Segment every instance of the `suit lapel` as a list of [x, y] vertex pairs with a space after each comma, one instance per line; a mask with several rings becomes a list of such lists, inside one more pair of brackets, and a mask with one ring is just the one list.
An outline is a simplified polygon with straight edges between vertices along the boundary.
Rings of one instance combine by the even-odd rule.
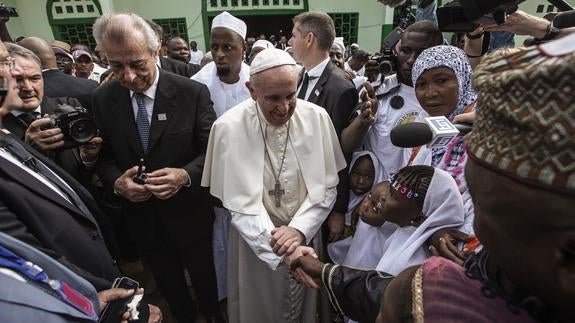
[[175, 88], [169, 85], [167, 81], [165, 72], [161, 71], [154, 101], [154, 106], [151, 118], [150, 138], [149, 147], [149, 151], [152, 151], [165, 129], [167, 124], [172, 120], [175, 111], [177, 107], [174, 100], [176, 93]]
[[123, 128], [126, 134], [126, 137], [132, 149], [140, 156], [144, 155], [143, 149], [141, 145], [137, 128], [131, 100], [129, 90], [121, 86], [118, 96], [119, 98], [116, 102], [115, 106], [111, 110], [115, 115], [115, 120], [130, 120], [128, 122], [116, 125]]
[[25, 132], [27, 127], [24, 126], [23, 122], [11, 113], [6, 114], [2, 119], [2, 125], [18, 138], [24, 138]]
[[10, 177], [13, 181], [17, 182], [26, 187], [30, 190], [36, 192], [36, 194], [54, 202], [62, 207], [67, 209], [85, 218], [85, 216], [76, 206], [66, 200], [52, 189], [42, 184], [41, 185], [37, 179], [31, 177], [31, 175], [26, 173], [26, 171], [15, 165], [11, 162], [3, 158], [0, 158], [0, 168], [5, 172], [6, 176]]
[[328, 82], [329, 76], [331, 73], [331, 62], [328, 62], [318, 81], [312, 90], [309, 96], [307, 101], [313, 103], [317, 104], [319, 95], [320, 95], [323, 90], [325, 84]]

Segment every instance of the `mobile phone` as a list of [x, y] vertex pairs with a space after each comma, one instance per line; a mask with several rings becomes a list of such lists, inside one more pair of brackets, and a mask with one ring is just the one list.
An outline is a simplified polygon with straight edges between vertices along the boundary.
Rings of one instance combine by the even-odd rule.
[[[134, 295], [133, 293], [132, 296], [126, 298], [113, 300], [106, 305], [101, 314], [98, 322], [105, 323], [120, 323], [123, 314], [127, 308], [127, 304], [130, 303]], [[139, 283], [136, 281], [127, 277], [116, 278], [113, 283], [112, 288], [120, 288], [132, 290], [132, 289], [137, 290], [139, 287]]]
[[143, 172], [144, 163], [144, 159], [142, 157], [139, 162], [138, 170], [136, 175], [133, 177], [133, 181], [138, 184], [143, 185], [145, 184], [147, 178], [147, 174]]

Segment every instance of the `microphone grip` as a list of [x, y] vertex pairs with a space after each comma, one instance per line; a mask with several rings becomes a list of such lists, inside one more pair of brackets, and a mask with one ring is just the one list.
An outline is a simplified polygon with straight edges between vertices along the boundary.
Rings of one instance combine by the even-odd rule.
[[456, 128], [459, 130], [460, 134], [458, 135], [463, 136], [464, 136], [473, 130], [472, 129], [473, 125], [468, 123], [457, 123], [459, 124], [454, 124], [455, 128]]

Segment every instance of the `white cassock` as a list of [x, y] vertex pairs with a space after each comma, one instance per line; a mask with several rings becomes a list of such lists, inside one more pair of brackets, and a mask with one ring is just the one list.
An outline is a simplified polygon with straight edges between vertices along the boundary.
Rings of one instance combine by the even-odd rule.
[[[211, 62], [205, 66], [197, 73], [190, 78], [204, 84], [208, 87], [215, 112], [218, 118], [227, 111], [250, 97], [249, 91], [245, 84], [249, 79], [250, 68], [247, 64], [242, 63], [238, 82], [231, 84], [224, 83], [218, 77], [215, 63]], [[215, 218], [213, 228], [213, 244], [214, 266], [216, 272], [219, 300], [224, 299], [227, 295], [227, 255], [230, 215], [227, 209], [214, 207]]]
[[[220, 199], [232, 215], [232, 227], [230, 231], [228, 274], [228, 313], [230, 322], [315, 322], [316, 304], [316, 293], [291, 279], [280, 257], [275, 254], [270, 246], [271, 230], [283, 224], [295, 228], [305, 235], [306, 244], [310, 244], [335, 202], [339, 171], [345, 167], [345, 162], [338, 139], [328, 114], [320, 106], [301, 100], [297, 100], [297, 106], [290, 122], [284, 165], [279, 179], [285, 194], [281, 196], [280, 208], [276, 206], [275, 199], [269, 192], [274, 189], [275, 179], [272, 169], [277, 172], [280, 166], [288, 134], [287, 125], [276, 127], [268, 124], [259, 110], [255, 101], [248, 99], [227, 112], [215, 122], [210, 134], [201, 186], [210, 187], [211, 194]], [[270, 160], [266, 155], [260, 122], [265, 134]]]

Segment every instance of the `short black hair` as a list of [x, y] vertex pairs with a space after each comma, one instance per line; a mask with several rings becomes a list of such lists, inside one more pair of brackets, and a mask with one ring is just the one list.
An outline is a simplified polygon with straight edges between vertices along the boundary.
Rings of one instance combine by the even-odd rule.
[[434, 47], [435, 46], [443, 44], [443, 34], [436, 25], [432, 22], [428, 20], [419, 21], [414, 23], [406, 28], [403, 32], [413, 32], [422, 33], [426, 34], [433, 43]]
[[428, 190], [430, 183], [435, 171], [435, 167], [424, 165], [416, 165], [414, 166], [407, 166], [399, 170], [394, 177], [394, 182], [398, 182], [402, 187], [406, 187], [410, 189], [415, 193], [417, 193], [417, 197], [413, 197], [419, 207], [423, 207], [424, 200]]

